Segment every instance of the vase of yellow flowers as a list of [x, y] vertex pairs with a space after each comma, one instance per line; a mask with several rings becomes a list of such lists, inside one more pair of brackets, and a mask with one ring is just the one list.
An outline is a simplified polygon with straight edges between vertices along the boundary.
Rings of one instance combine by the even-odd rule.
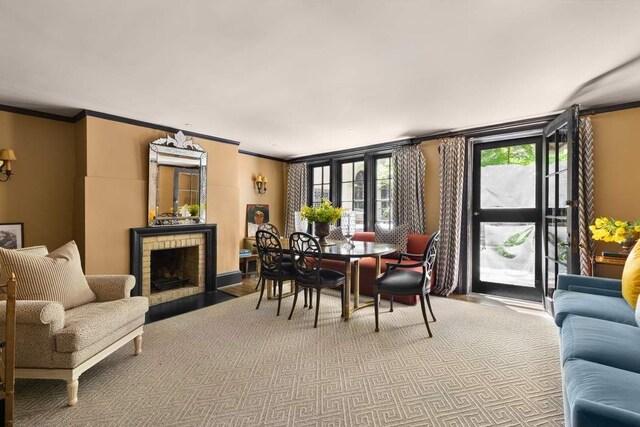
[[335, 223], [342, 216], [342, 208], [334, 207], [330, 201], [323, 198], [319, 206], [315, 207], [303, 206], [301, 209], [301, 216], [309, 221], [314, 223], [314, 230], [316, 235], [319, 239], [319, 243], [324, 246], [329, 245], [325, 237], [329, 235], [329, 223]]
[[602, 217], [596, 219], [594, 224], [589, 227], [591, 231], [593, 240], [608, 242], [614, 242], [620, 244], [622, 248], [622, 253], [628, 253], [637, 241], [640, 234], [640, 219], [634, 222], [618, 220], [608, 217]]

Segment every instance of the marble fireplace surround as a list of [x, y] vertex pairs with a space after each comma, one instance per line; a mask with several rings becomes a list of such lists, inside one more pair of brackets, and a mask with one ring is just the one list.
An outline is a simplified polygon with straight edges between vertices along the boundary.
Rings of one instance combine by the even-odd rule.
[[[216, 290], [216, 224], [207, 224], [205, 225], [171, 226], [135, 228], [130, 230], [130, 265], [131, 273], [136, 279], [136, 284], [132, 295], [149, 297], [150, 307], [198, 294]], [[183, 247], [198, 247], [199, 262], [197, 283], [192, 286], [151, 293], [150, 288], [150, 251], [177, 248]]]

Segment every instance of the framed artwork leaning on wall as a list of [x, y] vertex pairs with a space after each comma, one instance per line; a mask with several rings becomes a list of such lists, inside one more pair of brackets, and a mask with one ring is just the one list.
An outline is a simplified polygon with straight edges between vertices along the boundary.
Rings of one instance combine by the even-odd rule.
[[0, 247], [7, 249], [18, 249], [23, 248], [24, 242], [24, 223], [0, 223]]

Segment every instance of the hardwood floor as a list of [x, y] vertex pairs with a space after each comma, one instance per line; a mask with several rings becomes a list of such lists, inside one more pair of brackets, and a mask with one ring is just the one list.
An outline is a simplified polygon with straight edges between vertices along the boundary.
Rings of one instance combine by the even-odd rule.
[[255, 274], [251, 276], [243, 279], [242, 283], [230, 285], [218, 288], [219, 291], [238, 297], [248, 295], [260, 291], [255, 289], [257, 282], [257, 278]]

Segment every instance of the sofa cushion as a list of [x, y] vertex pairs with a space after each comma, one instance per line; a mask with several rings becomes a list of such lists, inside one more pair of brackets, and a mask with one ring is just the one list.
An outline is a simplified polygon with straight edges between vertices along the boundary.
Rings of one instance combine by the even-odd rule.
[[407, 247], [409, 231], [409, 226], [405, 224], [400, 225], [387, 229], [377, 224], [375, 226], [375, 240], [376, 242], [392, 244], [399, 247], [399, 251], [394, 252], [383, 256], [385, 258], [398, 258], [400, 252], [407, 252]]
[[16, 291], [16, 298], [20, 300], [40, 300], [60, 302], [66, 310], [95, 301], [96, 296], [88, 285], [82, 270], [79, 252], [75, 242], [71, 241], [45, 256], [36, 255], [29, 253], [12, 250], [0, 249], [0, 264], [3, 271], [14, 272], [20, 281]]
[[[565, 362], [564, 369], [565, 391], [569, 415], [569, 425], [628, 425], [626, 424], [617, 424], [615, 414], [619, 414], [625, 419], [633, 418], [640, 419], [640, 398], [640, 374], [583, 360], [578, 359]], [[591, 420], [591, 423], [583, 424], [582, 420]]]
[[563, 364], [572, 359], [581, 359], [617, 368], [635, 372], [640, 374], [640, 328], [634, 326], [581, 316], [570, 315], [564, 320], [561, 332], [562, 360]]
[[554, 314], [554, 319], [556, 324], [561, 327], [566, 317], [571, 314], [594, 318], [631, 325], [636, 325], [634, 312], [623, 298], [613, 297], [577, 292], [562, 290], [555, 290], [553, 298]]
[[418, 254], [422, 255], [425, 251], [430, 237], [430, 235], [426, 234], [409, 234], [407, 244], [407, 252], [413, 254]]
[[640, 239], [632, 249], [625, 263], [622, 276], [622, 297], [628, 302], [631, 307], [635, 309], [640, 293]]
[[354, 241], [375, 242], [375, 233], [373, 232], [356, 232], [352, 238], [353, 242]]
[[110, 333], [144, 315], [148, 310], [148, 299], [144, 297], [133, 297], [114, 301], [88, 304], [66, 311], [65, 326], [55, 337], [56, 351], [67, 353], [78, 351], [98, 341]]

